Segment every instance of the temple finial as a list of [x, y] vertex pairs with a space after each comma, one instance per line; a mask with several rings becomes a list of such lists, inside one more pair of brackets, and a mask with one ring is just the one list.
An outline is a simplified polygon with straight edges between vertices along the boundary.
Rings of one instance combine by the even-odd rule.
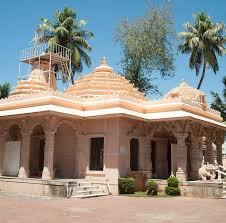
[[107, 63], [106, 57], [104, 56], [101, 61], [101, 65], [106, 65]]

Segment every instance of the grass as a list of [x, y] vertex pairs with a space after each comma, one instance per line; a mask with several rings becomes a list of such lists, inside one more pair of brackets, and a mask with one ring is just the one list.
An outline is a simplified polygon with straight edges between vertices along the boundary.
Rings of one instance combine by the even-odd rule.
[[123, 196], [136, 197], [151, 197], [149, 198], [154, 197], [170, 197], [164, 193], [165, 192], [160, 191], [159, 190], [158, 195], [154, 196], [149, 196], [145, 193], [147, 192], [140, 191], [138, 191], [133, 194], [122, 194]]

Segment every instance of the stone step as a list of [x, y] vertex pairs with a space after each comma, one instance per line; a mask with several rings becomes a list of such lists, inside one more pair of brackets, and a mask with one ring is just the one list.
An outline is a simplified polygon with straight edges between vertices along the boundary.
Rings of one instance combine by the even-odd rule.
[[84, 186], [79, 186], [78, 185], [77, 190], [82, 190], [93, 189], [91, 188], [95, 189], [99, 187], [91, 185], [89, 186], [90, 185], [86, 185]]
[[78, 182], [77, 185], [80, 186], [93, 186], [93, 183], [91, 182], [85, 181], [83, 182]]
[[103, 191], [98, 189], [94, 190], [89, 190], [77, 191], [77, 194], [96, 194], [103, 193]]
[[94, 194], [80, 195], [76, 195], [71, 198], [80, 198], [81, 199], [95, 197], [105, 196], [109, 195], [109, 194], [102, 192], [103, 193]]
[[226, 195], [224, 195], [220, 198], [222, 199], [226, 199]]

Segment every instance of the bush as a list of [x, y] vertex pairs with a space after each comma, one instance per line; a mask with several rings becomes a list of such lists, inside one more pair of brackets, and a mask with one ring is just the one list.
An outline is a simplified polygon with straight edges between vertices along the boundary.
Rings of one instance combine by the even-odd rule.
[[178, 179], [174, 176], [170, 176], [167, 181], [169, 187], [178, 187], [179, 183]]
[[148, 195], [153, 195], [151, 196], [156, 195], [158, 194], [158, 185], [156, 181], [154, 180], [147, 180], [146, 184], [147, 194]]
[[181, 192], [178, 186], [179, 186], [179, 180], [174, 176], [170, 176], [167, 181], [168, 185], [165, 189], [165, 193], [168, 195], [175, 196], [177, 196], [181, 194]]
[[176, 196], [180, 195], [181, 191], [180, 191], [179, 187], [172, 187], [168, 186], [165, 188], [165, 192], [167, 195]]
[[135, 190], [135, 182], [134, 178], [130, 177], [120, 177], [118, 181], [119, 191], [120, 194], [133, 194]]

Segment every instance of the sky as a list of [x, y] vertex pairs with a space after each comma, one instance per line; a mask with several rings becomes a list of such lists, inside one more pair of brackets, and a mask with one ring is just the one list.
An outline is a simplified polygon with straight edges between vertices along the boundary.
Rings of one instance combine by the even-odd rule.
[[[33, 36], [37, 25], [39, 24], [42, 17], [50, 19], [56, 11], [64, 8], [65, 6], [74, 8], [79, 19], [84, 19], [88, 22], [86, 28], [95, 34], [95, 38], [90, 41], [92, 48], [91, 56], [92, 64], [90, 68], [85, 68], [81, 75], [91, 72], [95, 67], [99, 65], [102, 57], [106, 57], [109, 65], [113, 67], [116, 72], [121, 72], [120, 60], [122, 56], [120, 46], [114, 40], [114, 34], [117, 26], [121, 19], [126, 18], [132, 21], [138, 17], [145, 14], [147, 7], [145, 0], [41, 0], [37, 1], [27, 0], [9, 0], [5, 1], [1, 1], [0, 8], [1, 33], [0, 42], [0, 84], [7, 81], [11, 83], [12, 87], [17, 84], [19, 57], [20, 50], [28, 47]], [[188, 21], [193, 21], [192, 15], [201, 11], [207, 12], [212, 18], [214, 22], [222, 22], [226, 23], [226, 0], [170, 0], [173, 4], [173, 14], [176, 32], [183, 32], [183, 24]], [[189, 69], [188, 63], [189, 55], [176, 54], [175, 67], [176, 65], [175, 75], [172, 79], [166, 80], [159, 79], [155, 81], [163, 95], [176, 86], [184, 79], [189, 84], [196, 88], [200, 77], [196, 77], [194, 71]], [[212, 99], [209, 92], [212, 90], [221, 94], [223, 89], [222, 79], [226, 72], [226, 56], [222, 58], [218, 58], [220, 69], [216, 75], [210, 70], [207, 71], [201, 90], [205, 92], [207, 96], [207, 101], [210, 103]], [[158, 99], [161, 95], [148, 95], [152, 99]], [[155, 0], [155, 3], [161, 3], [162, 0]]]

